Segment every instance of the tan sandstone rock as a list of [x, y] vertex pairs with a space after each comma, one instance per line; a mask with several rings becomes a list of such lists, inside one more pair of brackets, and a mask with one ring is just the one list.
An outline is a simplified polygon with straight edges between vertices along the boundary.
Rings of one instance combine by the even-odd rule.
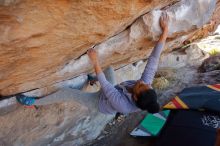
[[32, 1], [18, 0], [20, 1], [2, 1], [4, 5], [0, 7], [0, 57], [1, 63], [0, 68], [1, 72], [0, 77], [0, 95], [8, 95], [46, 86], [77, 75], [89, 69], [80, 65], [83, 68], [76, 72], [72, 72], [71, 75], [57, 75], [56, 73], [63, 69], [70, 60], [76, 59], [80, 56], [85, 53], [88, 48], [103, 41], [125, 29], [129, 25], [139, 16], [156, 8], [160, 8], [173, 2], [175, 0], [165, 0], [161, 2], [160, 0], [148, 0], [118, 1], [114, 0], [100, 1], [93, 0], [89, 1], [78, 1], [60, 0], [52, 1], [48, 0]]
[[[188, 38], [192, 38], [193, 34], [206, 31], [212, 31], [216, 25], [214, 21], [218, 22], [217, 16], [203, 31], [195, 31], [210, 21], [216, 5], [216, 0], [195, 0], [197, 1], [183, 0], [178, 3], [174, 4], [175, 0], [163, 0], [165, 1], [154, 0], [114, 1], [116, 0], [100, 1], [78, 1], [58, 0], [56, 1], [3, 1], [0, 10], [0, 61], [1, 59], [0, 68], [0, 95], [10, 95], [39, 88], [47, 88], [58, 82], [72, 78], [92, 70], [92, 68], [86, 55], [83, 55], [89, 47], [96, 45], [96, 48], [100, 54], [102, 65], [105, 66], [112, 64], [116, 67], [145, 58], [149, 53], [155, 42], [160, 32], [158, 21], [161, 12], [160, 8], [167, 6], [165, 9], [171, 17], [171, 21], [170, 42], [166, 45], [170, 49], [179, 46]], [[201, 37], [197, 35], [194, 39]], [[147, 14], [142, 16], [145, 12]]]
[[[188, 43], [204, 36], [213, 31], [216, 26], [219, 22], [218, 12], [220, 8], [220, 1], [214, 0], [113, 0], [71, 0], [0, 0], [0, 84], [0, 95], [11, 95], [22, 92], [31, 96], [43, 96], [61, 88], [75, 86], [76, 83], [86, 80], [86, 73], [93, 70], [85, 53], [89, 47], [96, 45], [95, 49], [99, 52], [103, 67], [107, 66], [111, 64], [117, 68], [147, 57], [160, 33], [158, 21], [162, 9], [167, 11], [171, 18], [170, 27], [170, 34], [165, 53], [167, 53], [174, 48], [182, 46], [183, 43]], [[23, 108], [19, 105], [13, 106], [16, 102], [14, 97], [0, 102], [2, 116], [0, 112], [0, 145], [69, 145], [77, 145], [84, 144], [89, 141], [96, 138], [105, 125], [113, 117], [101, 114], [95, 109], [89, 110], [85, 107], [73, 102], [57, 104], [39, 107], [38, 110]], [[191, 83], [197, 70], [189, 68], [185, 68], [188, 58], [195, 59], [187, 56], [193, 51], [189, 50], [187, 55], [179, 54], [177, 55], [170, 53], [161, 57], [161, 67], [171, 66], [177, 68], [177, 84], [170, 84], [172, 88], [162, 95], [171, 97], [168, 93], [176, 91], [174, 87], [178, 87], [178, 91], [183, 85]], [[116, 71], [118, 82], [124, 81], [130, 79], [139, 79], [146, 63], [141, 62], [136, 64], [136, 67], [130, 65], [120, 70]], [[179, 56], [179, 60], [175, 59]], [[174, 77], [170, 73], [169, 76]]]

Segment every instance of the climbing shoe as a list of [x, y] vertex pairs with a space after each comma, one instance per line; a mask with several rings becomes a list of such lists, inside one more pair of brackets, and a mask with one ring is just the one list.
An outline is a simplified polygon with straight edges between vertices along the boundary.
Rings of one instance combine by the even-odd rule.
[[24, 95], [20, 94], [16, 96], [17, 101], [21, 104], [24, 105], [28, 106], [32, 106], [35, 102], [36, 99], [33, 97], [28, 97]]

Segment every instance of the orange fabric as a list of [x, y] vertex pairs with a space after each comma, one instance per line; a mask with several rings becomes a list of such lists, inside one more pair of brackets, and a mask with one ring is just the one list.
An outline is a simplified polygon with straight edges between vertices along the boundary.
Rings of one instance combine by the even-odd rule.
[[206, 86], [214, 90], [219, 91], [220, 91], [220, 84], [216, 84], [214, 85], [210, 85]]
[[165, 105], [163, 108], [170, 109], [189, 109], [189, 107], [177, 96], [173, 99], [172, 100], [172, 101]]

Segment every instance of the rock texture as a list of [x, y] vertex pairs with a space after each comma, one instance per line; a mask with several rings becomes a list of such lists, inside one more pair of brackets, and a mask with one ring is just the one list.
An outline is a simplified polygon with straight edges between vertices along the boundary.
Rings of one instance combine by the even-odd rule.
[[211, 58], [206, 59], [200, 67], [200, 71], [204, 73], [204, 72], [208, 72], [216, 70], [220, 70], [220, 54], [218, 54], [216, 55]]
[[161, 12], [160, 7], [167, 11], [171, 18], [170, 42], [167, 47], [170, 49], [179, 46], [196, 32], [197, 34], [193, 39], [203, 36], [197, 29], [207, 32], [212, 31], [218, 21], [218, 17], [214, 17], [213, 21], [202, 30], [202, 26], [210, 22], [213, 12], [219, 7], [219, 1], [213, 0], [198, 0], [194, 1], [188, 0], [183, 0], [179, 2], [172, 0], [152, 0], [117, 1], [113, 0], [103, 1], [88, 1], [90, 2], [64, 0], [60, 1], [24, 1], [2, 1], [3, 6], [0, 7], [0, 34], [0, 56], [1, 64], [0, 68], [1, 72], [0, 77], [0, 94], [5, 96], [40, 88], [46, 88], [58, 82], [72, 78], [92, 70], [85, 52], [88, 48], [94, 45], [100, 54], [103, 66], [111, 64], [115, 65], [116, 67], [136, 61], [146, 57], [156, 40], [160, 32], [158, 21]]
[[42, 146], [50, 144], [60, 146], [58, 145], [64, 144], [70, 146], [74, 146], [85, 143], [88, 141], [96, 138], [105, 125], [113, 117], [98, 113], [97, 110], [89, 110], [85, 107], [80, 106], [79, 104], [73, 103], [64, 103], [62, 104], [57, 104], [49, 106], [39, 107], [36, 111], [35, 109], [23, 108], [19, 105], [18, 109], [6, 115], [0, 117], [1, 122], [0, 126], [1, 130], [0, 135], [0, 146], [10, 146], [12, 145], [17, 146]]
[[19, 0], [21, 1], [1, 2], [7, 6], [0, 7], [0, 31], [1, 35], [0, 40], [0, 48], [1, 72], [0, 76], [1, 80], [0, 89], [1, 95], [8, 95], [47, 86], [52, 84], [75, 76], [88, 70], [88, 67], [80, 65], [77, 66], [84, 68], [67, 75], [66, 73], [62, 74], [56, 73], [64, 68], [66, 63], [67, 65], [70, 60], [75, 60], [85, 53], [88, 48], [103, 41], [125, 29], [129, 25], [139, 16], [156, 8], [160, 8], [173, 2], [175, 0], [166, 0], [162, 2], [159, 0], [148, 1], [142, 0], [135, 0], [131, 2], [125, 1], [107, 0], [109, 1], [80, 1], [58, 0], [52, 2], [43, 0], [37, 1]]
[[[124, 81], [128, 79], [138, 79], [140, 76], [146, 62], [140, 62], [121, 68], [123, 66], [137, 61], [147, 57], [159, 36], [160, 32], [158, 21], [160, 15], [163, 10], [167, 11], [171, 19], [170, 26], [170, 33], [165, 52], [161, 59], [160, 68], [175, 68], [173, 69], [165, 69], [157, 76], [162, 78], [165, 73], [167, 78], [165, 89], [168, 85], [173, 87], [163, 93], [163, 97], [170, 97], [175, 91], [179, 91], [181, 87], [187, 86], [192, 80], [197, 79], [205, 83], [205, 80], [200, 80], [207, 74], [196, 75], [197, 71], [194, 66], [198, 66], [207, 56], [195, 46], [184, 50], [185, 54], [181, 52], [176, 53], [169, 53], [173, 48], [180, 47], [185, 43], [189, 43], [208, 34], [213, 31], [219, 22], [218, 12], [220, 8], [220, 0], [134, 0], [130, 1], [114, 0], [97, 0], [83, 1], [57, 0], [53, 1], [45, 0], [32, 1], [28, 0], [0, 0], [0, 71], [0, 95], [3, 96], [24, 92], [24, 94], [31, 96], [43, 96], [64, 87], [77, 87], [79, 82], [82, 82], [87, 79], [86, 73], [91, 72], [92, 68], [88, 58], [85, 54], [89, 47], [95, 45], [95, 49], [99, 52], [100, 57], [103, 67], [110, 65], [114, 65], [116, 69], [118, 82]], [[65, 103], [39, 107], [37, 110], [24, 108], [16, 104], [14, 97], [0, 102], [0, 145], [26, 145], [30, 146], [41, 145], [61, 145], [68, 146], [84, 144], [97, 137], [103, 128], [112, 118], [112, 116], [105, 116], [97, 112], [97, 109], [89, 109], [76, 103]], [[92, 92], [98, 88], [89, 87], [84, 90]], [[175, 83], [169, 78], [176, 77]], [[217, 75], [215, 71], [208, 75]]]
[[[63, 103], [47, 106], [38, 107], [38, 110], [24, 108], [18, 105], [16, 110], [7, 114], [0, 115], [1, 124], [0, 125], [1, 132], [0, 133], [0, 145], [6, 146], [11, 145], [49, 145], [53, 146], [59, 145], [70, 146], [83, 144], [97, 137], [105, 125], [113, 116], [105, 116], [99, 113], [95, 110], [88, 110], [87, 108], [75, 103]], [[168, 54], [164, 54], [161, 58], [160, 68], [157, 74], [154, 86], [157, 91], [161, 105], [165, 104], [172, 97], [186, 87], [204, 84], [214, 84], [219, 83], [220, 69], [205, 73], [198, 73], [197, 69], [202, 63], [207, 65], [210, 60], [212, 64], [215, 64], [216, 57], [205, 60], [209, 55], [205, 53], [195, 44], [187, 48], [180, 51], [179, 50]], [[110, 145], [115, 146], [119, 141], [121, 145], [139, 145], [137, 139], [131, 138], [128, 134], [137, 124], [144, 115], [143, 113], [136, 113], [131, 116], [125, 124], [110, 130], [110, 131], [105, 138], [102, 134], [98, 139], [100, 140], [91, 143], [88, 145], [106, 146]], [[134, 64], [131, 64], [117, 70], [116, 73], [117, 82], [122, 82], [128, 80], [134, 80], [139, 79], [147, 61], [140, 61]], [[78, 87], [74, 83], [85, 80], [87, 76], [82, 76], [77, 78], [57, 84], [57, 88], [66, 87], [67, 86]], [[43, 92], [41, 91], [36, 90], [25, 94], [35, 95]], [[7, 109], [9, 109], [13, 102], [13, 98], [10, 98], [7, 103]], [[158, 82], [161, 78], [165, 78], [166, 87]], [[92, 87], [90, 86], [84, 89], [88, 91], [96, 90], [96, 86]], [[5, 102], [0, 102], [0, 112], [2, 112], [1, 107], [5, 105]]]

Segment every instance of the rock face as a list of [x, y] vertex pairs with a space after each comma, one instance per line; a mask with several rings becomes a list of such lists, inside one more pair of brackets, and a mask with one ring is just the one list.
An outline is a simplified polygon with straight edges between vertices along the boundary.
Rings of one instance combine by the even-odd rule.
[[[5, 146], [12, 145], [45, 145], [60, 146], [58, 145], [70, 146], [83, 144], [93, 139], [98, 135], [105, 125], [113, 116], [105, 116], [97, 112], [97, 110], [88, 110], [87, 108], [75, 103], [63, 103], [61, 104], [49, 105], [40, 107], [36, 110], [32, 109], [23, 108], [19, 106], [16, 111], [11, 112], [6, 115], [0, 116], [1, 125], [0, 126], [1, 131], [0, 133], [1, 145]], [[167, 54], [165, 54], [161, 57], [161, 61], [160, 68], [156, 76], [156, 81], [162, 77], [164, 77], [169, 81], [169, 85], [164, 86], [156, 84], [154, 86], [159, 96], [160, 103], [162, 104], [166, 103], [168, 99], [172, 98], [176, 93], [180, 92], [183, 88], [200, 84], [210, 83], [211, 84], [215, 84], [220, 79], [215, 75], [219, 75], [220, 70], [216, 70], [210, 74], [198, 74], [197, 69], [208, 56], [202, 52], [199, 48], [194, 45], [181, 52], [178, 51]], [[127, 80], [134, 80], [139, 79], [146, 64], [146, 62], [141, 61], [133, 65], [131, 64], [117, 70], [116, 73], [116, 78], [119, 83]], [[59, 84], [59, 86], [76, 86], [68, 81]], [[214, 75], [215, 79], [213, 83], [211, 80], [214, 77], [203, 77], [207, 75]], [[84, 80], [83, 76], [79, 78], [73, 80]], [[105, 142], [105, 145], [114, 145], [114, 142], [110, 144]], [[204, 82], [198, 84], [197, 80]], [[204, 81], [200, 79], [208, 79]], [[38, 94], [36, 92], [31, 94]], [[89, 90], [91, 91], [91, 86]], [[129, 131], [127, 131], [126, 136]]]
[[104, 67], [112, 63], [116, 67], [136, 61], [146, 57], [156, 40], [160, 32], [158, 21], [161, 12], [160, 7], [167, 11], [171, 18], [170, 28], [170, 42], [168, 46], [169, 49], [179, 46], [186, 40], [192, 37], [195, 32], [199, 34], [195, 38], [202, 37], [197, 30], [207, 23], [210, 23], [203, 32], [212, 31], [218, 21], [217, 17], [210, 22], [213, 13], [219, 4], [219, 1], [213, 0], [198, 0], [194, 1], [188, 0], [183, 0], [174, 4], [175, 0], [150, 0], [146, 1], [142, 0], [138, 0], [126, 2], [112, 0], [104, 1], [91, 1], [87, 2], [79, 1], [58, 0], [53, 2], [47, 1], [21, 1], [1, 1], [3, 5], [0, 9], [0, 34], [0, 54], [1, 64], [0, 68], [1, 72], [0, 76], [1, 80], [0, 85], [0, 94], [5, 96], [40, 88], [51, 86], [55, 83], [72, 78], [86, 72], [91, 71], [91, 66], [85, 53], [87, 49], [95, 44]]
[[75, 60], [85, 53], [88, 48], [103, 41], [125, 29], [129, 25], [139, 16], [154, 9], [163, 7], [173, 2], [175, 0], [166, 0], [162, 2], [159, 0], [148, 1], [140, 0], [135, 0], [131, 2], [127, 2], [111, 0], [105, 1], [80, 1], [58, 0], [52, 2], [43, 0], [34, 2], [32, 1], [17, 1], [5, 2], [6, 6], [2, 6], [0, 9], [0, 19], [1, 17], [0, 31], [1, 35], [0, 40], [1, 48], [0, 52], [1, 68], [1, 80], [0, 89], [1, 95], [8, 95], [47, 86], [65, 79], [71, 78], [92, 68], [84, 67], [80, 64], [76, 65], [83, 68], [85, 68], [71, 73], [66, 72], [62, 73], [57, 73], [61, 70], [72, 60]]
[[[189, 83], [195, 76], [196, 70], [192, 70], [183, 66], [190, 65], [198, 60], [203, 60], [203, 53], [194, 53], [195, 49], [188, 48], [186, 52], [188, 55], [178, 54], [178, 58], [173, 54], [169, 53], [173, 48], [180, 47], [184, 43], [188, 43], [204, 36], [213, 31], [219, 22], [218, 12], [220, 8], [220, 0], [134, 0], [130, 1], [110, 0], [97, 0], [83, 1], [57, 0], [53, 1], [45, 0], [32, 1], [28, 0], [0, 0], [0, 17], [0, 95], [5, 96], [23, 92], [27, 95], [32, 96], [43, 96], [61, 88], [71, 86], [76, 87], [79, 82], [86, 80], [86, 73], [91, 72], [92, 68], [85, 53], [92, 45], [98, 51], [103, 68], [111, 64], [116, 68], [132, 63], [147, 57], [158, 38], [161, 31], [159, 27], [158, 22], [162, 10], [166, 10], [170, 18], [170, 29], [168, 42], [161, 62], [160, 67], [165, 67], [169, 66], [179, 69], [185, 69], [185, 72], [178, 71], [178, 79], [183, 79], [185, 84]], [[83, 144], [97, 137], [107, 122], [112, 119], [112, 116], [106, 116], [99, 113], [95, 109], [91, 110], [76, 103], [64, 103], [40, 107], [36, 110], [23, 108], [18, 105], [13, 107], [16, 103], [12, 97], [10, 100], [0, 102], [0, 141], [0, 145], [72, 145], [76, 145]], [[130, 79], [138, 79], [144, 67], [145, 63], [137, 63], [135, 67], [131, 65], [118, 70], [117, 75], [118, 82]], [[6, 115], [11, 106], [13, 111]], [[189, 54], [193, 54], [198, 55], [191, 58]], [[93, 91], [97, 89], [84, 89], [87, 91]], [[166, 96], [170, 95], [168, 90]], [[185, 76], [186, 71], [189, 76]], [[1, 110], [6, 105], [2, 113]]]
[[200, 71], [204, 73], [204, 72], [208, 72], [216, 70], [220, 70], [220, 54], [218, 54], [212, 57], [213, 58], [208, 58], [208, 59], [204, 61], [200, 68]]

